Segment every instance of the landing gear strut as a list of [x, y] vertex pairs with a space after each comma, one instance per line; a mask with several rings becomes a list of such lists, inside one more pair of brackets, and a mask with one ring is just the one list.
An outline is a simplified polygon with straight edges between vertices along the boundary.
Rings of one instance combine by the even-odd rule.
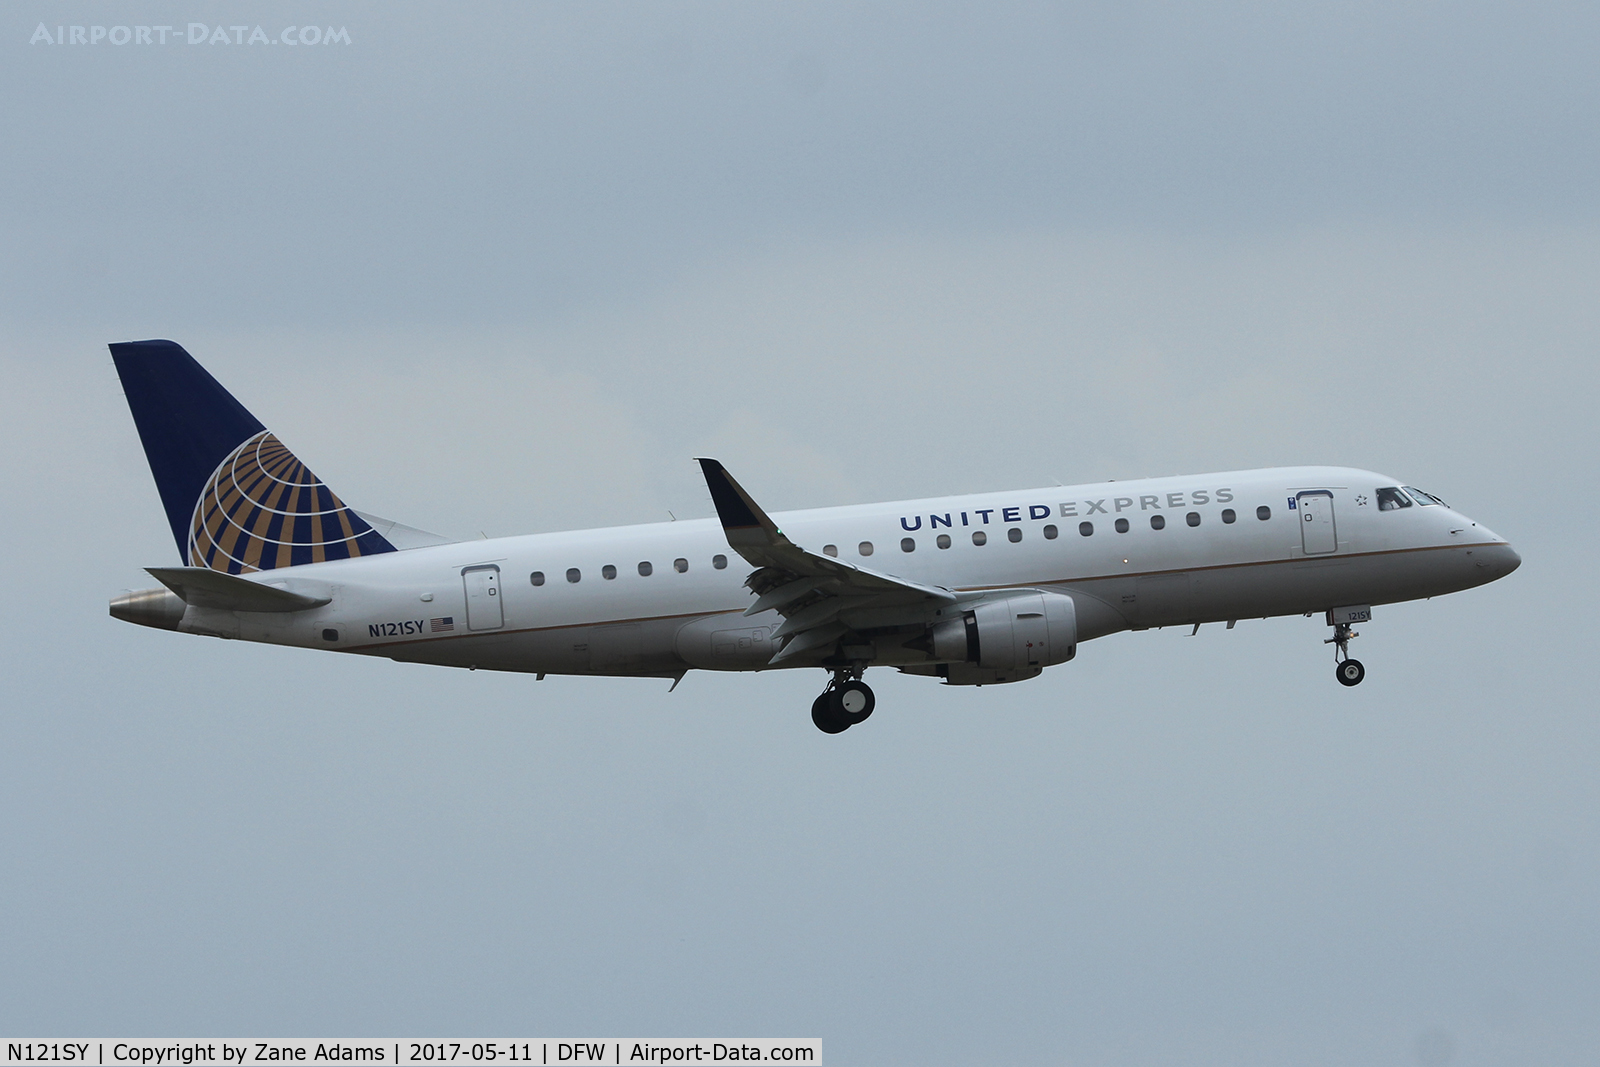
[[1348, 641], [1360, 635], [1352, 630], [1349, 623], [1342, 622], [1334, 624], [1334, 637], [1325, 640], [1324, 644], [1336, 644], [1336, 677], [1340, 684], [1350, 687], [1360, 684], [1365, 675], [1364, 666], [1357, 660], [1350, 658], [1348, 652]]
[[872, 690], [860, 678], [861, 671], [838, 670], [830, 684], [814, 702], [812, 708], [812, 719], [817, 728], [828, 734], [837, 734], [867, 719], [875, 709], [875, 697]]

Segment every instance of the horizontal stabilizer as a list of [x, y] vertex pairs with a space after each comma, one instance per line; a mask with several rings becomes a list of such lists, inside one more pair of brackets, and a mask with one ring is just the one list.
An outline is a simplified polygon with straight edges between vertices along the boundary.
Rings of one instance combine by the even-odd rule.
[[187, 603], [196, 607], [224, 610], [258, 612], [290, 612], [310, 609], [330, 603], [331, 598], [309, 596], [206, 568], [183, 567], [179, 568], [146, 568], [149, 573]]

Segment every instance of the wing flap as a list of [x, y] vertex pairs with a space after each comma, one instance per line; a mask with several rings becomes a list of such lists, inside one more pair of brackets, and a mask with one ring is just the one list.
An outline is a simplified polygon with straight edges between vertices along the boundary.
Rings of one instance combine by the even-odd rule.
[[768, 661], [772, 666], [786, 660], [796, 658], [804, 654], [822, 651], [849, 632], [849, 628], [842, 623], [835, 622], [795, 635]]
[[748, 617], [772, 609], [781, 609], [816, 591], [825, 583], [826, 579], [814, 577], [803, 577], [785, 583], [760, 595], [757, 600], [743, 613]]
[[814, 602], [805, 607], [785, 616], [785, 621], [771, 634], [774, 639], [805, 631], [837, 620], [841, 614], [853, 608], [866, 606], [875, 598], [863, 597], [829, 596]]

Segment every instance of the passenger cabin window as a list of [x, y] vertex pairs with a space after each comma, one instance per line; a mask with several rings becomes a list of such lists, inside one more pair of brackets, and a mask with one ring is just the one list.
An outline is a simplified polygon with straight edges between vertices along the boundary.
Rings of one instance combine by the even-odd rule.
[[1265, 521], [1271, 519], [1271, 507], [1264, 505], [1257, 507], [1256, 512], [1258, 520]]
[[1191, 527], [1198, 527], [1201, 523], [1201, 515], [1197, 512], [1189, 512], [1186, 516], [1187, 525]]
[[1165, 524], [1165, 519], [1163, 515], [1158, 514], [1151, 516], [1150, 523], [1152, 529], [1157, 530], [1164, 529]]
[[1115, 520], [1114, 526], [1117, 533], [1127, 533], [1130, 528], [1129, 521], [1125, 518], [1119, 518]]
[[1053, 524], [1047, 524], [1042, 531], [1044, 538], [1048, 540], [1053, 540], [1058, 538], [1059, 534], [1058, 528]]
[[1079, 524], [1079, 529], [1080, 535], [1086, 537], [1091, 536], [1094, 532], [1094, 525], [1090, 522], [1086, 521]]
[[838, 549], [836, 545], [828, 544], [823, 547], [823, 552], [826, 556], [833, 557], [838, 557]]
[[602, 567], [602, 577], [607, 580], [614, 580], [617, 574], [616, 566], [607, 564]]
[[718, 570], [726, 569], [728, 562], [727, 557], [722, 554], [713, 555], [712, 563], [713, 567]]
[[1398, 487], [1385, 487], [1376, 489], [1378, 508], [1379, 512], [1397, 510], [1413, 506], [1412, 501]]
[[1236, 522], [1237, 517], [1236, 513], [1232, 508], [1224, 509], [1221, 513], [1221, 519], [1224, 524], [1232, 524]]
[[1410, 486], [1404, 488], [1420, 506], [1448, 506], [1440, 498]]
[[946, 534], [939, 534], [936, 539], [936, 544], [939, 549], [947, 549], [951, 547], [952, 542], [950, 536]]
[[1016, 543], [1021, 542], [1023, 535], [1020, 528], [1010, 528], [1007, 534], [1009, 541]]
[[972, 541], [974, 545], [981, 546], [987, 543], [987, 534], [983, 531], [979, 530], [972, 533]]
[[858, 549], [859, 554], [864, 557], [873, 555], [874, 547], [870, 541], [859, 542]]
[[545, 584], [545, 574], [541, 571], [535, 571], [530, 574], [530, 581], [533, 586], [537, 587]]
[[638, 565], [637, 569], [640, 576], [649, 577], [653, 572], [653, 565], [648, 561], [641, 561]]
[[673, 564], [675, 570], [680, 573], [686, 573], [689, 568], [688, 562], [686, 558], [676, 558]]
[[581, 571], [577, 568], [569, 568], [566, 573], [566, 578], [569, 583], [577, 584], [581, 579]]
[[900, 546], [902, 551], [906, 553], [914, 552], [916, 547], [915, 540], [909, 537], [901, 539]]

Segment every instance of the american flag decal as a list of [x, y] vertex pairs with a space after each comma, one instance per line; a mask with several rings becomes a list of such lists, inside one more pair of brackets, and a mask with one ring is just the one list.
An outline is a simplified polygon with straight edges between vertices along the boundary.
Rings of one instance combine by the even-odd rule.
[[430, 628], [431, 632], [436, 633], [454, 630], [453, 617], [443, 617], [430, 619]]

